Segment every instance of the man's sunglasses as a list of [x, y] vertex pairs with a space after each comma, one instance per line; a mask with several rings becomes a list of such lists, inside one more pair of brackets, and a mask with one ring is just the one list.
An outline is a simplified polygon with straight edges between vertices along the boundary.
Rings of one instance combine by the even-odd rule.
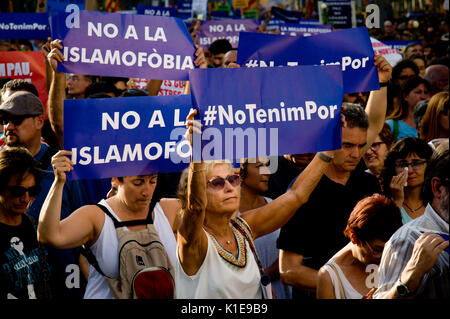
[[213, 189], [218, 190], [224, 189], [225, 185], [226, 181], [227, 181], [234, 187], [238, 186], [240, 183], [240, 178], [239, 174], [233, 174], [235, 175], [230, 175], [225, 178], [219, 177], [214, 178], [210, 180], [208, 180], [207, 185]]
[[27, 188], [20, 186], [7, 186], [7, 188], [10, 192], [12, 197], [19, 198], [17, 197], [22, 197], [27, 191], [30, 197], [37, 197], [39, 194], [41, 190], [41, 189], [40, 185], [36, 185], [29, 188]]
[[17, 126], [21, 125], [24, 120], [33, 116], [19, 116], [15, 117], [3, 117], [0, 119], [0, 123], [6, 126], [9, 122], [10, 122], [15, 125], [13, 126]]

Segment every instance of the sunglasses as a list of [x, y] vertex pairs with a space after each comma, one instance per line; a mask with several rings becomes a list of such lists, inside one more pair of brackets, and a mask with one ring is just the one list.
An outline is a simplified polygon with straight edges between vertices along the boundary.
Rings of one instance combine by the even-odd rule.
[[425, 163], [427, 163], [427, 161], [423, 160], [422, 161], [416, 160], [411, 161], [413, 162], [402, 161], [396, 162], [395, 165], [396, 170], [398, 171], [402, 170], [406, 167], [411, 166], [411, 167], [414, 171], [418, 171], [422, 169]]
[[207, 185], [213, 189], [216, 190], [220, 190], [224, 188], [225, 186], [226, 181], [227, 181], [234, 187], [238, 186], [240, 183], [240, 176], [237, 174], [233, 174], [235, 175], [230, 175], [225, 178], [219, 177], [214, 178], [210, 180], [208, 180]]
[[21, 116], [17, 117], [4, 117], [0, 119], [0, 123], [6, 126], [9, 122], [10, 122], [15, 125], [13, 126], [17, 126], [21, 125], [24, 120], [33, 116]]
[[12, 197], [19, 198], [17, 197], [22, 197], [27, 191], [30, 197], [35, 197], [40, 194], [41, 189], [40, 185], [36, 185], [29, 188], [27, 188], [20, 186], [8, 186], [7, 188], [10, 192]]

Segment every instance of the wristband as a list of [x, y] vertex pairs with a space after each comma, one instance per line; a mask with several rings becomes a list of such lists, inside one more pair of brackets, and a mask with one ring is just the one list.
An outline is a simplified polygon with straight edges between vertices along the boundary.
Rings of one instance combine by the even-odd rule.
[[321, 152], [318, 152], [317, 154], [320, 159], [328, 163], [332, 161], [333, 159], [333, 157], [330, 157], [326, 155]]
[[389, 81], [385, 81], [387, 82], [381, 82], [379, 83], [380, 87], [387, 87], [389, 83]]

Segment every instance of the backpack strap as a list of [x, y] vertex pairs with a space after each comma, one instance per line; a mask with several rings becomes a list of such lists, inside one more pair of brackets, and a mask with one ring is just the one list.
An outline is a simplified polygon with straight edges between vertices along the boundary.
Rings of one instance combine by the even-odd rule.
[[398, 137], [399, 133], [399, 127], [398, 120], [394, 119], [393, 122], [393, 133], [394, 141], [396, 141]]
[[46, 170], [48, 167], [50, 165], [52, 156], [56, 154], [58, 151], [58, 150], [49, 146], [39, 161], [39, 166], [42, 170]]
[[127, 221], [118, 221], [110, 212], [105, 206], [100, 204], [96, 204], [96, 206], [103, 210], [103, 212], [111, 218], [114, 224], [115, 228], [120, 228], [126, 226], [131, 226], [142, 225], [153, 224], [153, 222], [150, 212], [148, 215], [146, 219], [135, 220]]

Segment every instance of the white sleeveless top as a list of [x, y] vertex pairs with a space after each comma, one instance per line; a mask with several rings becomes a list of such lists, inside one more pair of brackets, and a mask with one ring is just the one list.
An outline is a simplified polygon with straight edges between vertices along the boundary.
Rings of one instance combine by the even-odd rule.
[[329, 264], [334, 265], [339, 275], [345, 295], [345, 299], [362, 299], [363, 295], [358, 292], [358, 291], [354, 289], [350, 282], [348, 281], [343, 272], [337, 263], [332, 259], [331, 259], [324, 265], [330, 276], [333, 286], [336, 299], [344, 299], [344, 296], [341, 296], [339, 286], [339, 282], [335, 272]]
[[175, 269], [176, 295], [177, 299], [261, 299], [262, 295], [260, 281], [260, 275], [257, 263], [247, 241], [243, 239], [245, 243], [245, 249], [239, 249], [239, 258], [245, 253], [246, 261], [245, 267], [241, 268], [233, 267], [220, 256], [212, 239], [205, 230], [208, 241], [208, 246], [206, 255], [202, 265], [195, 275], [189, 276], [185, 273], [181, 265], [178, 254]]
[[[100, 268], [108, 277], [115, 278], [119, 277], [118, 242], [117, 233], [113, 222], [111, 218], [105, 214], [105, 219], [100, 236], [97, 240], [90, 248], [97, 261]], [[84, 299], [114, 299], [106, 280], [101, 274], [97, 272], [93, 266], [89, 264], [89, 275], [86, 290], [84, 295]], [[163, 245], [168, 253], [171, 263], [176, 250], [167, 233], [175, 240], [172, 229], [166, 218], [158, 202], [159, 212], [155, 212], [154, 225]], [[121, 221], [104, 199], [98, 203], [107, 208], [110, 213], [119, 221]]]
[[176, 257], [177, 243], [171, 226], [162, 208], [158, 202], [155, 206], [153, 211], [154, 213], [154, 226], [167, 253], [171, 263], [174, 266], [176, 263]]

